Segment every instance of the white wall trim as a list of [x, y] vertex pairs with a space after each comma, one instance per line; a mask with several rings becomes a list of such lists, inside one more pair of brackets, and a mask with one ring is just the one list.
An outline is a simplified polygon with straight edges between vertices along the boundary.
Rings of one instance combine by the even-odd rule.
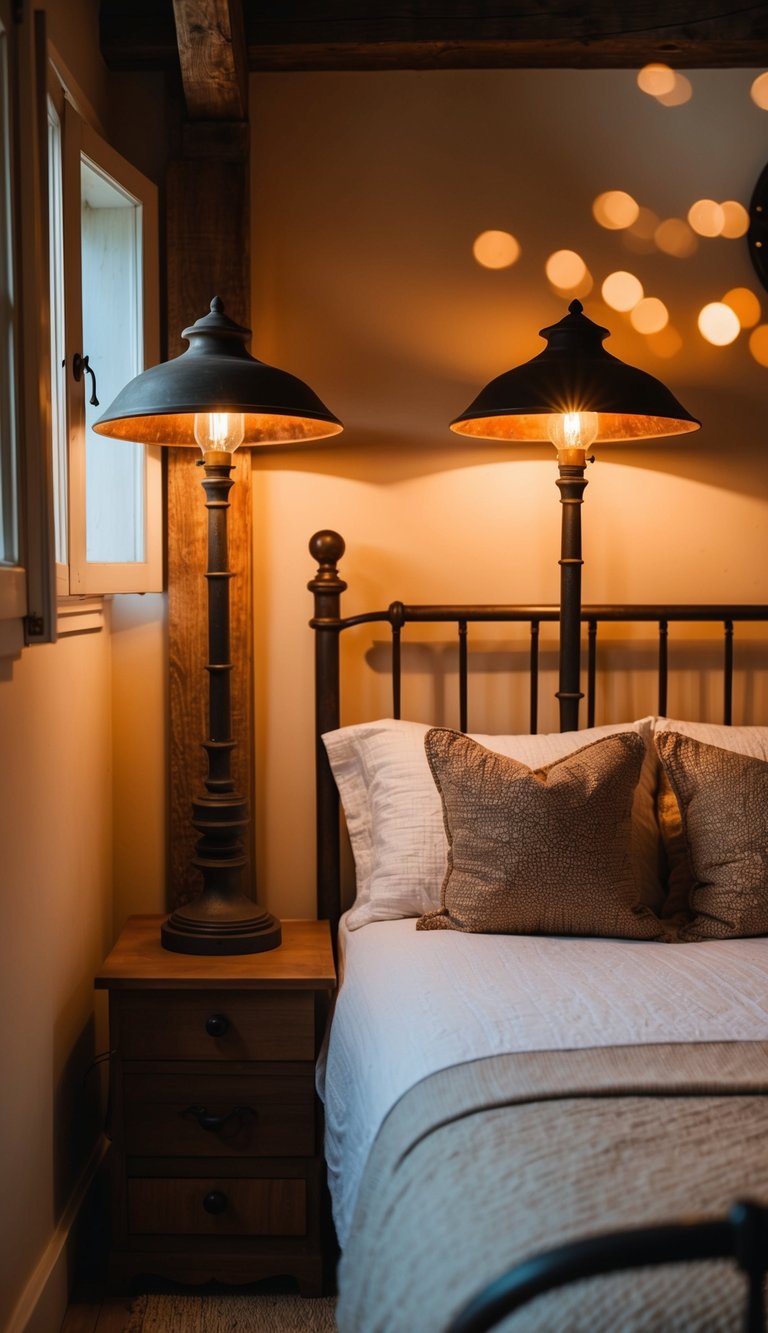
[[[12, 1313], [4, 1333], [26, 1333], [35, 1316], [37, 1310], [44, 1302], [49, 1284], [58, 1277], [57, 1268], [62, 1260], [67, 1258], [67, 1252], [83, 1201], [110, 1146], [109, 1140], [102, 1134], [96, 1143], [90, 1157], [77, 1182], [59, 1220]], [[62, 1309], [61, 1318], [65, 1315]]]

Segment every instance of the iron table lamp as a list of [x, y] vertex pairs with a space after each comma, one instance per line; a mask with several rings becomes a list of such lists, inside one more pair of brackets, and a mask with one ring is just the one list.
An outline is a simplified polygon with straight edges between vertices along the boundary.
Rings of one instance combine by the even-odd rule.
[[209, 735], [204, 743], [208, 768], [203, 791], [192, 803], [192, 823], [200, 835], [193, 860], [203, 880], [201, 896], [175, 910], [161, 928], [162, 946], [172, 951], [190, 954], [245, 954], [269, 950], [281, 944], [281, 923], [242, 890], [241, 881], [246, 858], [241, 835], [250, 818], [246, 800], [235, 790], [230, 763], [236, 743], [231, 734], [229, 618], [229, 584], [227, 524], [233, 453], [239, 446], [315, 440], [341, 432], [343, 426], [307, 385], [294, 376], [253, 358], [244, 346], [251, 333], [227, 317], [220, 299], [215, 297], [208, 313], [182, 332], [190, 347], [180, 356], [142, 372], [125, 387], [93, 426], [98, 434], [141, 443], [201, 447], [208, 520], [208, 549]]
[[627, 365], [606, 351], [602, 345], [609, 332], [585, 316], [580, 301], [573, 300], [564, 319], [540, 332], [548, 346], [531, 360], [498, 376], [485, 386], [463, 414], [450, 423], [452, 430], [464, 436], [523, 442], [551, 440], [557, 450], [562, 517], [561, 540], [559, 705], [561, 730], [577, 730], [580, 693], [581, 543], [581, 515], [588, 448], [594, 443], [652, 438], [686, 433], [698, 429], [701, 423], [689, 414], [666, 387], [650, 374]]

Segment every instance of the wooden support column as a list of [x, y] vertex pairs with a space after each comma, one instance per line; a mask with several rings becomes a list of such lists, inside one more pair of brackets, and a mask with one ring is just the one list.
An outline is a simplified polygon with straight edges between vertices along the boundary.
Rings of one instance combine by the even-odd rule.
[[[179, 52], [188, 119], [183, 128], [181, 156], [169, 164], [166, 182], [166, 222], [168, 358], [186, 349], [180, 332], [207, 312], [212, 298], [220, 295], [227, 314], [237, 322], [250, 327], [249, 201], [249, 140], [245, 54], [240, 11], [236, 0], [174, 0]], [[168, 454], [168, 618], [170, 677], [169, 909], [197, 895], [202, 881], [190, 864], [197, 835], [190, 822], [193, 798], [201, 791], [206, 768], [202, 744], [208, 734], [206, 539], [207, 516], [196, 449], [169, 449]], [[237, 744], [231, 768], [239, 791], [253, 811], [254, 783], [251, 481], [250, 452], [235, 453], [229, 520], [230, 603], [232, 732]], [[245, 839], [250, 864], [243, 877], [243, 890], [253, 892], [253, 822]]]

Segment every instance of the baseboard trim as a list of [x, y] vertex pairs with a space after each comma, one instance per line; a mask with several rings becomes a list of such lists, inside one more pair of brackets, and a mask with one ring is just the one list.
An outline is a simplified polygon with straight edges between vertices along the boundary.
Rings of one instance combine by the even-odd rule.
[[[77, 1220], [85, 1197], [111, 1145], [105, 1135], [101, 1134], [74, 1188], [59, 1220], [12, 1313], [5, 1333], [26, 1333], [36, 1328], [36, 1316], [48, 1305], [63, 1304], [57, 1324], [52, 1324], [47, 1319], [47, 1328], [59, 1328], [64, 1315], [68, 1298], [69, 1250]], [[41, 1318], [40, 1329], [46, 1327], [46, 1323]]]

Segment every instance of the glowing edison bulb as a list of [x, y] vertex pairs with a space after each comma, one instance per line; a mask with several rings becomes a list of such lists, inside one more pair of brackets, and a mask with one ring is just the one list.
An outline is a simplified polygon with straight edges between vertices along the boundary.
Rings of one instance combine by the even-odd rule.
[[574, 448], [580, 450], [586, 450], [597, 437], [599, 424], [597, 414], [593, 412], [567, 412], [550, 415], [548, 419], [548, 435], [558, 451]]
[[214, 412], [195, 413], [194, 426], [195, 438], [204, 454], [210, 450], [234, 452], [242, 442], [244, 435], [244, 414], [235, 412]]

